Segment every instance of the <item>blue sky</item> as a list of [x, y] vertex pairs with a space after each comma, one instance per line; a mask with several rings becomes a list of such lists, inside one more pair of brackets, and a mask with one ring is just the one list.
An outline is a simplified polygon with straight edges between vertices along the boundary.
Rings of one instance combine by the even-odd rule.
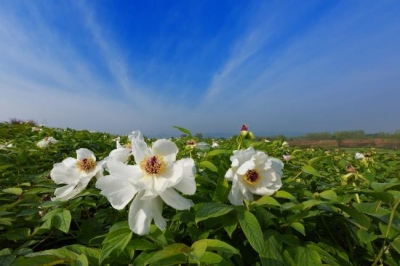
[[248, 124], [254, 133], [319, 132], [363, 129], [368, 133], [384, 131], [394, 133], [400, 126], [400, 1], [288, 1], [190, 0], [158, 1], [154, 0], [130, 1], [15, 1], [0, 2], [0, 121], [8, 121], [12, 118], [31, 119], [49, 126], [104, 131], [123, 135], [137, 129], [148, 135], [180, 134], [171, 126], [178, 125], [197, 133], [225, 132], [235, 134], [243, 123]]

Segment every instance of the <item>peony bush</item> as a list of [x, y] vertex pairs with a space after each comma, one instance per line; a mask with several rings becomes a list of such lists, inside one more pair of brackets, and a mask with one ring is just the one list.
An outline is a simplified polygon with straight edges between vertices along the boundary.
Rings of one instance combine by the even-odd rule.
[[299, 149], [282, 140], [274, 141], [258, 140], [246, 124], [230, 139], [196, 139], [188, 129], [175, 126], [185, 136], [168, 139], [149, 139], [139, 129], [125, 136], [117, 136], [106, 133], [42, 127], [33, 129], [29, 124], [0, 123], [0, 130], [0, 261], [0, 265], [338, 265], [397, 265], [400, 260], [400, 168], [399, 153], [372, 149], [353, 151], [313, 149]]

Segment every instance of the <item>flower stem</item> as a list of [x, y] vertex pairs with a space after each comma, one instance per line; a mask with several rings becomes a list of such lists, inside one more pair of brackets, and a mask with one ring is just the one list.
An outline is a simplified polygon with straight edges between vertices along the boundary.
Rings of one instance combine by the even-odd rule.
[[384, 253], [388, 236], [392, 225], [395, 213], [397, 209], [400, 204], [400, 198], [396, 203], [392, 209], [389, 220], [387, 229], [385, 233], [385, 237], [383, 242], [382, 247], [372, 266], [375, 266], [380, 260]]

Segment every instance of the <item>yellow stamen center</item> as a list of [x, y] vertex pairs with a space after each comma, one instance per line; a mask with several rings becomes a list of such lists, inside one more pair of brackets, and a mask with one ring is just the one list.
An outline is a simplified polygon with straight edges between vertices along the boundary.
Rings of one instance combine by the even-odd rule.
[[132, 147], [132, 146], [130, 142], [126, 144], [125, 147], [126, 148], [127, 148], [131, 149]]
[[253, 186], [257, 185], [260, 181], [261, 180], [261, 176], [258, 170], [254, 169], [252, 170], [248, 170], [244, 176], [243, 177], [244, 181], [249, 185]]
[[92, 171], [96, 166], [96, 161], [91, 158], [85, 158], [83, 159], [78, 161], [77, 164], [78, 169], [83, 172], [88, 173]]
[[166, 164], [163, 158], [163, 157], [156, 155], [155, 156], [147, 157], [146, 157], [140, 162], [140, 166], [143, 171], [149, 175], [157, 174], [161, 174], [165, 171], [166, 167]]

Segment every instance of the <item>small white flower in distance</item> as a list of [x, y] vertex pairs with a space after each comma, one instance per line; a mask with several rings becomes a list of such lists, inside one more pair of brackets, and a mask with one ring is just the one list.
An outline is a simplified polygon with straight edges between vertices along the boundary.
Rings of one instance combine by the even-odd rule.
[[245, 150], [235, 150], [230, 158], [232, 162], [231, 167], [227, 172], [225, 176], [227, 180], [232, 181], [232, 188], [228, 197], [229, 201], [234, 205], [243, 205], [244, 199], [250, 200], [254, 199], [253, 194], [262, 195], [271, 195], [281, 188], [282, 182], [281, 180], [282, 176], [283, 162], [278, 159], [269, 157], [264, 152], [256, 151], [251, 147]]
[[355, 155], [355, 159], [359, 160], [357, 159], [363, 159], [366, 157], [361, 153], [356, 153]]
[[211, 147], [213, 148], [217, 148], [221, 146], [216, 142], [215, 141], [213, 142]]
[[37, 146], [43, 148], [49, 146], [51, 144], [57, 143], [59, 141], [52, 137], [45, 137], [45, 138], [37, 143]]
[[289, 147], [290, 146], [288, 142], [284, 141], [282, 144], [283, 147]]
[[55, 197], [51, 200], [60, 200], [65, 201], [70, 199], [78, 194], [86, 188], [88, 184], [92, 177], [96, 175], [101, 177], [102, 173], [102, 166], [96, 163], [96, 158], [93, 153], [93, 152], [85, 148], [81, 148], [76, 151], [77, 155], [77, 159], [70, 157], [65, 159], [60, 163], [56, 163], [50, 173], [51, 179], [57, 184], [66, 184], [66, 186], [60, 187], [55, 190]]

